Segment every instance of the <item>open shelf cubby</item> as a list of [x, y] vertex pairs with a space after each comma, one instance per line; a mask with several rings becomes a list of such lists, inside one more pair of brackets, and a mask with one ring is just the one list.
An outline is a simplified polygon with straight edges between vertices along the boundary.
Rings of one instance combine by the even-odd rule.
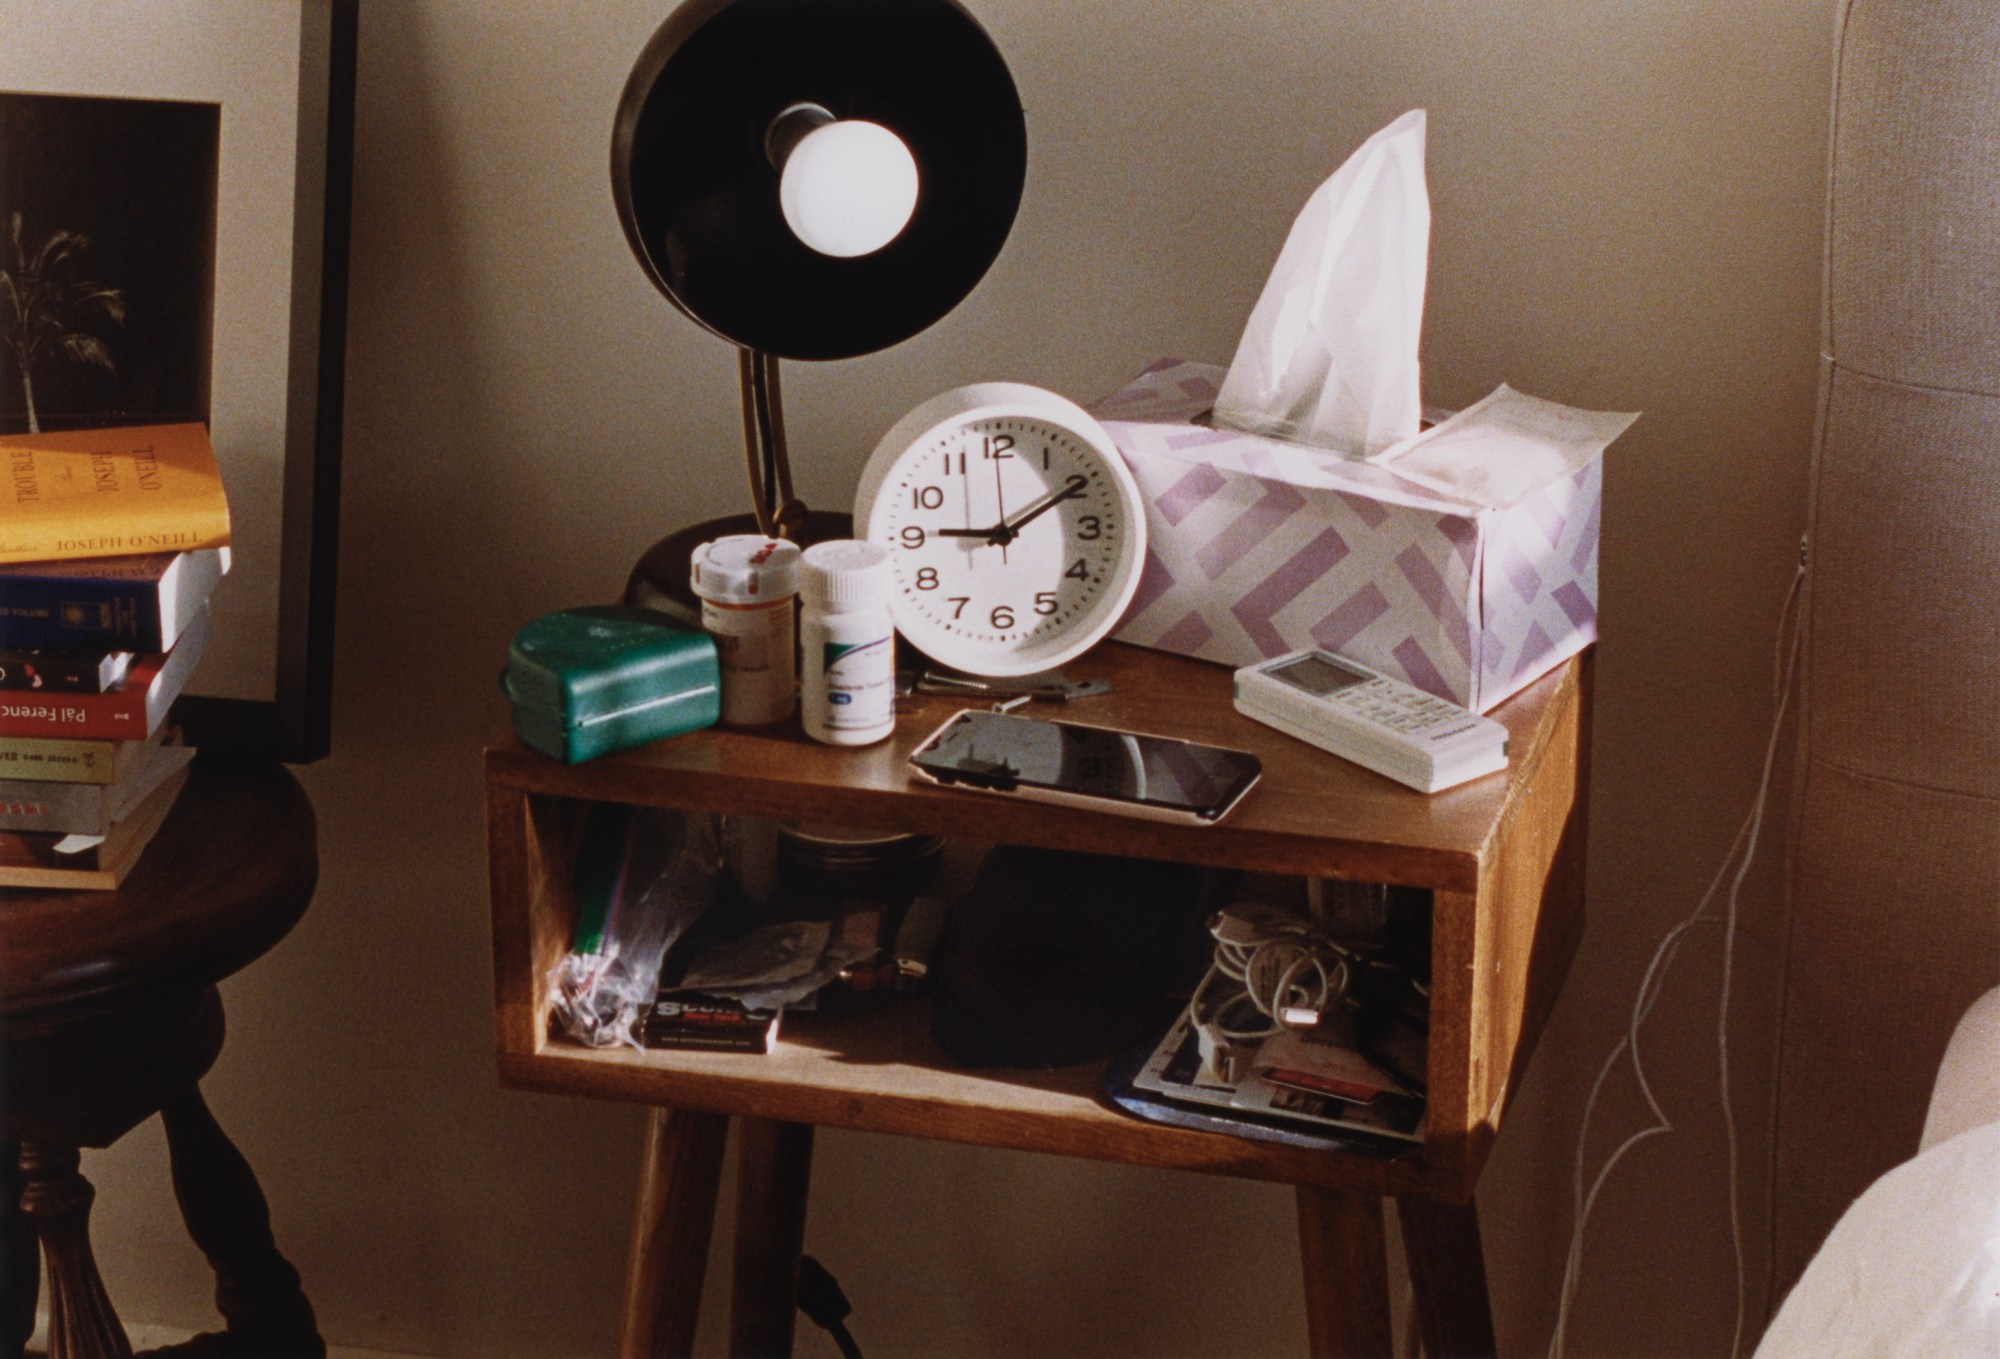
[[[898, 1134], [1456, 1202], [1469, 1201], [1513, 1085], [1546, 1018], [1581, 931], [1589, 656], [1567, 662], [1492, 712], [1510, 728], [1510, 769], [1437, 795], [1420, 795], [1247, 719], [1232, 709], [1227, 668], [1111, 643], [1071, 669], [1080, 677], [1110, 679], [1113, 693], [1063, 708], [1062, 718], [1252, 750], [1266, 766], [1262, 784], [1222, 826], [1191, 828], [926, 787], [905, 777], [907, 754], [965, 703], [940, 697], [914, 700], [889, 742], [854, 750], [812, 744], [794, 728], [758, 733], [710, 730], [568, 767], [502, 737], [485, 752], [500, 1071], [504, 1085], [673, 1108]], [[867, 827], [1274, 873], [1428, 888], [1433, 903], [1428, 1138], [1421, 1148], [1383, 1161], [1147, 1123], [1115, 1109], [1102, 1094], [1099, 1065], [1043, 1070], [957, 1070], [937, 1047], [921, 1000], [787, 1024], [769, 1055], [589, 1048], [550, 1035], [546, 976], [568, 947], [576, 916], [571, 884], [588, 803], [598, 801]]]

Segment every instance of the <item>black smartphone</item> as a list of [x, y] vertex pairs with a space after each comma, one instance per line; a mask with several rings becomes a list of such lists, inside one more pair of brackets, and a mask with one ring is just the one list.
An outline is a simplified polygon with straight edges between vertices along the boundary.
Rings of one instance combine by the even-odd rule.
[[980, 710], [961, 711], [926, 740], [910, 757], [913, 775], [934, 784], [1198, 825], [1220, 822], [1252, 788], [1262, 773], [1260, 761], [1251, 753], [1165, 737]]

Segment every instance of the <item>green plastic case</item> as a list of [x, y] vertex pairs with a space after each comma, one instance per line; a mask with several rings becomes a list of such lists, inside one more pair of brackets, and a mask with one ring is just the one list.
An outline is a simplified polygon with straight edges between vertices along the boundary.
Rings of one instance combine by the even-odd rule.
[[500, 685], [512, 704], [514, 729], [523, 743], [552, 758], [573, 764], [715, 724], [720, 714], [720, 668], [714, 641], [704, 632], [655, 610], [605, 605], [547, 614], [526, 624], [515, 634]]

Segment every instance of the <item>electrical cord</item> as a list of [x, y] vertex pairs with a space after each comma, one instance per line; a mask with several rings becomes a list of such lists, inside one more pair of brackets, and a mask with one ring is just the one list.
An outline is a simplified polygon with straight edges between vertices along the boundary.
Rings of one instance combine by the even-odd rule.
[[[1795, 678], [1801, 621], [1794, 613], [1807, 572], [1806, 544], [1802, 542], [1800, 562], [1780, 614], [1773, 667], [1773, 716], [1759, 782], [1751, 807], [1715, 876], [1692, 912], [1661, 938], [1642, 978], [1625, 1033], [1601, 1066], [1587, 1098], [1579, 1132], [1573, 1179], [1573, 1230], [1565, 1264], [1557, 1318], [1550, 1345], [1550, 1359], [1562, 1359], [1575, 1296], [1580, 1283], [1585, 1227], [1612, 1169], [1641, 1141], [1675, 1129], [1645, 1075], [1640, 1053], [1639, 1032], [1658, 1001], [1668, 973], [1690, 931], [1698, 924], [1720, 923], [1724, 928], [1723, 965], [1717, 1023], [1719, 1101], [1725, 1127], [1729, 1209], [1735, 1277], [1735, 1320], [1729, 1359], [1741, 1351], [1746, 1305], [1745, 1266], [1740, 1205], [1738, 1138], [1729, 1089], [1728, 1021], [1741, 888], [1757, 851], [1779, 746]], [[1654, 1121], [1619, 1144], [1599, 1170], [1586, 1194], [1583, 1186], [1586, 1145], [1590, 1121], [1603, 1088], [1620, 1057], [1629, 1052], [1631, 1071]], [[1727, 876], [1729, 888], [1720, 917], [1706, 912]]]
[[797, 1306], [812, 1322], [828, 1332], [845, 1359], [862, 1359], [861, 1351], [844, 1324], [845, 1319], [852, 1313], [852, 1306], [830, 1272], [811, 1255], [801, 1255], [799, 1266]]
[[1273, 1034], [1289, 1024], [1311, 1024], [1345, 993], [1349, 974], [1347, 960], [1337, 954], [1329, 960], [1317, 942], [1306, 936], [1279, 935], [1248, 945], [1218, 944], [1214, 967], [1219, 976], [1237, 984], [1254, 1010], [1262, 1017], [1261, 1032]]
[[1355, 1007], [1355, 987], [1363, 969], [1384, 968], [1422, 995], [1428, 990], [1391, 964], [1367, 957], [1338, 940], [1314, 918], [1262, 903], [1238, 903], [1219, 912], [1209, 923], [1216, 942], [1212, 965], [1190, 999], [1189, 1018], [1195, 1028], [1204, 1064], [1212, 1076], [1234, 1084], [1248, 1074], [1245, 1068], [1263, 1040], [1289, 1029], [1312, 1028], [1338, 1007]]

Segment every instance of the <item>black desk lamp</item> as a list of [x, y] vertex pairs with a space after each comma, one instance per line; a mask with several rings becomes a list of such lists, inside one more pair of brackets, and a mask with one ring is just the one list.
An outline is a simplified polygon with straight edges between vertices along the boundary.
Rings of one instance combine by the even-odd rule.
[[[647, 555], [675, 557], [681, 579], [693, 545], [728, 532], [759, 532], [806, 541], [847, 535], [847, 515], [809, 513], [793, 493], [779, 387], [779, 358], [834, 360], [884, 349], [926, 329], [966, 296], [996, 258], [1018, 209], [1025, 173], [1025, 121], [1007, 66], [981, 26], [954, 0], [687, 0], [669, 15], [638, 59], [619, 105], [612, 146], [613, 195], [630, 244], [651, 280], [681, 312], [738, 347], [746, 452], [754, 514], [703, 523], [673, 536]], [[653, 574], [662, 586], [681, 585], [669, 566]]]

